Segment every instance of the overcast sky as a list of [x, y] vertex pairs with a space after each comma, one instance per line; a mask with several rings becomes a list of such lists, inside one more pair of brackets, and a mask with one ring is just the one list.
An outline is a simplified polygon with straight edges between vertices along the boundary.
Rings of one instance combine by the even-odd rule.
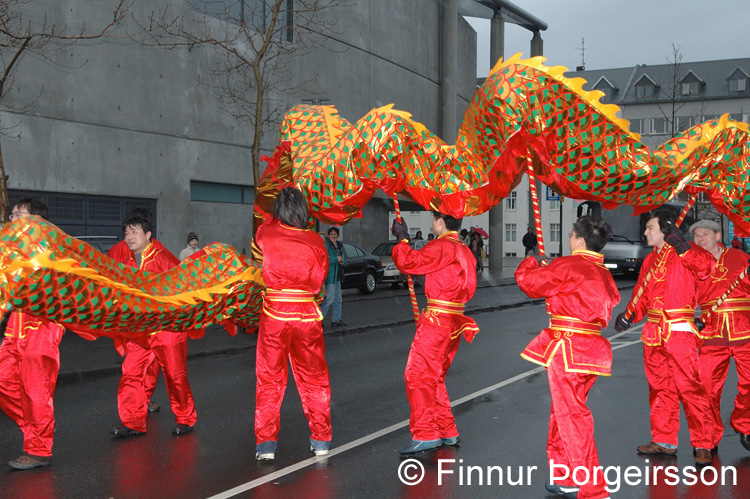
[[[541, 32], [547, 65], [561, 65], [573, 70], [581, 63], [581, 38], [585, 40], [585, 64], [587, 69], [598, 69], [627, 67], [639, 64], [664, 64], [673, 53], [672, 45], [679, 46], [685, 62], [750, 57], [750, 0], [631, 0], [627, 1], [601, 0], [514, 0], [515, 4], [548, 24], [548, 30]], [[467, 18], [477, 32], [478, 54], [478, 76], [486, 76], [489, 71], [489, 19]], [[505, 24], [505, 58], [521, 51], [528, 58], [531, 33], [515, 25]]]

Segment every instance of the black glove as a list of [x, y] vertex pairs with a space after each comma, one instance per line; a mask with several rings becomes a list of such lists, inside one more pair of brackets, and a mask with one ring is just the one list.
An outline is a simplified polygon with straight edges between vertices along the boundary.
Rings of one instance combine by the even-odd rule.
[[699, 332], [703, 330], [704, 329], [706, 325], [705, 324], [701, 319], [700, 317], [696, 317], [694, 320], [694, 321], [696, 328]]
[[397, 241], [408, 240], [409, 242], [410, 238], [407, 226], [405, 222], [399, 222], [398, 219], [394, 219], [391, 231], [394, 236], [395, 236]]
[[614, 327], [617, 332], [623, 332], [631, 327], [631, 322], [625, 316], [624, 312], [618, 315], [616, 319]]
[[680, 256], [687, 251], [688, 251], [690, 247], [680, 229], [675, 224], [670, 224], [667, 231], [664, 236], [665, 242], [673, 247]]
[[548, 264], [546, 256], [537, 255], [533, 255], [533, 259], [534, 257], [535, 259], [540, 266], [544, 266]]

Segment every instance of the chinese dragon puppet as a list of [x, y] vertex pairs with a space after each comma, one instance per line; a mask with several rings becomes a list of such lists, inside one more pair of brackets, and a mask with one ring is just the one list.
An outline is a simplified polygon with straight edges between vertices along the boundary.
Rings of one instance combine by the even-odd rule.
[[[567, 198], [601, 201], [605, 207], [626, 204], [644, 210], [670, 200], [679, 192], [704, 193], [722, 213], [735, 223], [738, 234], [750, 233], [750, 196], [747, 192], [749, 130], [747, 124], [727, 120], [727, 116], [692, 127], [652, 151], [641, 143], [639, 135], [628, 131], [628, 122], [617, 117], [618, 106], [599, 103], [601, 92], [583, 90], [584, 79], [566, 79], [563, 67], [546, 67], [543, 58], [521, 59], [520, 55], [498, 62], [467, 108], [454, 145], [448, 145], [407, 114], [388, 105], [373, 110], [352, 125], [329, 106], [297, 106], [287, 113], [280, 127], [280, 141], [258, 186], [254, 216], [255, 227], [267, 217], [276, 193], [282, 186], [295, 185], [309, 200], [312, 216], [324, 222], [342, 224], [357, 216], [379, 188], [390, 196], [402, 195], [424, 206], [458, 217], [480, 214], [499, 204], [527, 172]], [[200, 330], [213, 323], [238, 324], [251, 329], [258, 321], [264, 288], [259, 265], [228, 246], [215, 243], [203, 255], [162, 274], [138, 273], [109, 259], [40, 219], [30, 218], [7, 224], [0, 237], [0, 307], [4, 312], [14, 307], [93, 336], [136, 336], [152, 330]]]

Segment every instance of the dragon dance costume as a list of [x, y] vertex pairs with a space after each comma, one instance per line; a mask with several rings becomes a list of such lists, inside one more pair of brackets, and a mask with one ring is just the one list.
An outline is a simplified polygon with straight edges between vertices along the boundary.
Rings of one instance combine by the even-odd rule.
[[[193, 426], [197, 419], [194, 400], [187, 376], [187, 332], [156, 331], [143, 340], [127, 339], [125, 343], [125, 356], [122, 366], [122, 377], [118, 387], [118, 409], [122, 424], [130, 429], [141, 432], [146, 432], [147, 404], [155, 382], [155, 377], [152, 365], [155, 356], [163, 371], [170, 402], [177, 424]], [[142, 252], [139, 266], [132, 251], [110, 252], [110, 256], [121, 263], [149, 272], [162, 273], [180, 264], [180, 261], [159, 243], [152, 242]]]
[[557, 258], [548, 266], [540, 267], [533, 256], [522, 261], [515, 273], [519, 288], [532, 298], [545, 298], [550, 316], [550, 326], [540, 332], [521, 354], [523, 358], [546, 367], [552, 400], [547, 448], [548, 459], [558, 465], [565, 465], [570, 472], [567, 478], [556, 480], [558, 484], [575, 487], [572, 470], [579, 467], [587, 468], [590, 479], [579, 488], [578, 497], [582, 499], [604, 498], [609, 495], [599, 462], [595, 443], [593, 417], [585, 403], [598, 375], [610, 376], [611, 372], [612, 353], [609, 341], [601, 336], [601, 329], [607, 325], [613, 308], [620, 301], [620, 294], [610, 272], [603, 265], [603, 255], [591, 251], [577, 250], [570, 256]]
[[[699, 352], [698, 364], [701, 378], [710, 398], [711, 412], [713, 416], [713, 440], [711, 448], [717, 446], [723, 435], [724, 429], [721, 417], [720, 401], [730, 362], [730, 358], [734, 358], [738, 376], [738, 391], [730, 422], [732, 428], [742, 434], [750, 434], [750, 284], [745, 278], [733, 291], [706, 323], [706, 327], [700, 333], [704, 340]], [[735, 281], [740, 273], [748, 267], [748, 255], [741, 250], [730, 248], [722, 248], [714, 270], [710, 277], [698, 284], [698, 299], [703, 313], [707, 312]]]
[[37, 318], [24, 312], [15, 311], [10, 314], [4, 340], [0, 348], [0, 407], [20, 428], [24, 437], [24, 452], [31, 455], [48, 457], [52, 455], [52, 450], [55, 424], [53, 398], [60, 364], [59, 345], [65, 330], [58, 324]]
[[[644, 261], [636, 288], [641, 289], [646, 274], [654, 267], [653, 274], [635, 308], [633, 324], [646, 317], [641, 338], [644, 344], [644, 367], [649, 389], [650, 417], [652, 441], [662, 444], [678, 445], [679, 407], [682, 401], [690, 431], [692, 447], [711, 450], [713, 438], [713, 422], [708, 395], [699, 377], [697, 349], [701, 342], [694, 324], [694, 316], [697, 303], [696, 285], [698, 281], [708, 278], [716, 261], [710, 253], [694, 244], [682, 255], [678, 255], [672, 246], [665, 244], [659, 252], [655, 251], [648, 255]], [[666, 251], [660, 263], [656, 258]]]
[[414, 440], [426, 441], [458, 437], [458, 432], [445, 385], [445, 377], [455, 355], [462, 335], [471, 342], [478, 329], [474, 320], [463, 315], [464, 306], [474, 295], [476, 288], [476, 262], [470, 249], [459, 241], [457, 232], [450, 231], [429, 242], [420, 250], [412, 250], [408, 243], [402, 242], [393, 247], [392, 254], [395, 265], [404, 274], [425, 275], [425, 294], [427, 298], [427, 308], [420, 314], [415, 335], [408, 358], [405, 373], [406, 390], [411, 410], [410, 417], [410, 430]]
[[257, 379], [255, 424], [256, 442], [277, 441], [280, 424], [280, 409], [288, 378], [287, 358], [291, 363], [292, 370], [307, 420], [314, 440], [331, 441], [330, 402], [331, 393], [322, 327], [322, 316], [314, 296], [320, 291], [328, 271], [328, 253], [320, 236], [315, 232], [285, 225], [272, 217], [257, 231], [256, 242], [263, 255], [262, 274], [267, 287], [260, 319], [258, 343], [256, 353], [256, 375]]

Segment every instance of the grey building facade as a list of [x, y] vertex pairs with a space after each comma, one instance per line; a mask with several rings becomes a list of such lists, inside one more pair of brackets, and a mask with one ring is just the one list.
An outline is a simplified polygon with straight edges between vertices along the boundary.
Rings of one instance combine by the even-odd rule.
[[[125, 212], [135, 205], [147, 205], [156, 211], [157, 237], [175, 254], [185, 246], [185, 235], [191, 231], [199, 233], [202, 244], [221, 240], [249, 254], [252, 226], [253, 180], [250, 155], [251, 129], [221, 110], [209, 85], [217, 55], [208, 47], [191, 50], [167, 50], [139, 45], [126, 38], [108, 38], [73, 44], [51, 55], [55, 63], [27, 52], [18, 68], [13, 92], [2, 101], [16, 109], [4, 108], [0, 114], [2, 126], [14, 126], [19, 138], [1, 138], [12, 201], [26, 194], [42, 196], [51, 206], [53, 219], [73, 235], [120, 234], [119, 223]], [[309, 98], [327, 98], [349, 122], [355, 122], [373, 107], [391, 103], [437, 133], [441, 126], [442, 24], [446, 15], [457, 16], [455, 111], [459, 121], [475, 90], [476, 34], [457, 12], [446, 13], [441, 0], [357, 0], [322, 14], [338, 21], [337, 34], [321, 39], [321, 46], [291, 61], [294, 92], [267, 96], [269, 105], [283, 111]], [[115, 2], [78, 2], [71, 0], [43, 0], [33, 3], [41, 16], [46, 11], [49, 21], [60, 25], [93, 27], [106, 24]], [[375, 199], [364, 209], [364, 216], [345, 226], [345, 238], [369, 249], [387, 237], [388, 200]], [[184, 2], [164, 0], [135, 1], [133, 15], [144, 19], [151, 11], [165, 5], [188, 20], [203, 15]], [[263, 152], [270, 155], [277, 140], [276, 124], [264, 133]]]

